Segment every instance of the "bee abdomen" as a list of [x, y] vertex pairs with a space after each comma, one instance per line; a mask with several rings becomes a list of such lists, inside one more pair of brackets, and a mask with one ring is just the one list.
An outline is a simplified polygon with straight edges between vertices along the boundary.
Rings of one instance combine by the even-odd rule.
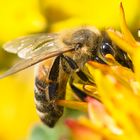
[[[63, 99], [65, 95], [64, 94], [65, 89], [63, 88], [60, 90], [62, 84], [59, 83], [59, 75], [60, 77], [59, 64], [60, 58], [59, 56], [54, 58], [49, 61], [51, 64], [50, 63], [48, 68], [48, 65], [45, 63], [41, 63], [43, 64], [39, 65], [35, 81], [35, 92], [34, 90], [35, 96], [35, 101], [37, 112], [39, 116], [43, 123], [44, 123], [50, 127], [53, 127], [59, 118], [62, 116], [63, 112], [63, 107], [61, 107], [56, 104], [56, 100]], [[61, 95], [60, 93], [61, 92]]]
[[47, 82], [37, 78], [36, 76], [35, 83], [35, 89], [34, 93], [35, 95], [35, 103], [37, 112], [39, 116], [43, 123], [47, 124], [49, 127], [53, 127], [59, 118], [62, 116], [63, 112], [63, 107], [58, 106], [55, 102], [55, 96], [52, 100], [52, 98], [50, 98], [49, 94], [53, 92], [54, 92], [53, 94], [55, 93], [58, 87], [58, 85], [56, 81], [53, 81]]
[[44, 124], [46, 124], [50, 127], [53, 127], [59, 118], [60, 117], [62, 116], [63, 112], [63, 108], [58, 106], [57, 104], [56, 106], [55, 100], [52, 100], [48, 102], [49, 101], [40, 101], [35, 98], [35, 101], [37, 113]]

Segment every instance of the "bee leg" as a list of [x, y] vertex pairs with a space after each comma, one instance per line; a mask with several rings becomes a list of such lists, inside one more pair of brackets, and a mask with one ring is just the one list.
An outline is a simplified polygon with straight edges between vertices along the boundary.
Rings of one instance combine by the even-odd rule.
[[90, 82], [90, 81], [87, 76], [78, 66], [74, 60], [67, 56], [61, 55], [61, 59], [67, 60], [66, 61], [69, 65], [72, 70], [74, 70], [79, 77], [79, 78], [85, 82]]
[[[67, 56], [61, 55], [61, 59], [64, 59], [69, 65], [71, 69], [75, 71], [75, 72], [78, 76], [80, 79], [81, 80], [85, 83], [86, 82], [87, 83], [91, 83], [87, 76], [78, 66], [74, 60]], [[85, 100], [87, 96], [87, 94], [83, 91], [77, 88], [73, 83], [73, 79], [71, 77], [70, 82], [70, 86], [71, 88], [78, 97], [79, 98], [83, 101], [85, 101]]]
[[61, 100], [65, 99], [65, 91], [67, 78], [68, 76], [64, 73], [66, 72], [61, 71], [60, 58], [60, 56], [50, 59], [49, 68], [48, 65], [48, 61], [44, 62], [40, 64], [37, 70], [37, 73], [35, 81], [35, 100], [37, 112], [39, 116], [43, 123], [44, 123], [50, 127], [53, 127], [60, 117], [62, 116], [63, 112], [63, 107], [58, 105], [57, 106], [56, 100]]
[[70, 83], [69, 83], [72, 90], [80, 100], [85, 101], [85, 99], [86, 99], [88, 95], [83, 91], [81, 90], [73, 84], [73, 80], [71, 79], [70, 78]]
[[106, 64], [100, 57], [96, 56], [92, 59], [95, 61], [102, 64]]

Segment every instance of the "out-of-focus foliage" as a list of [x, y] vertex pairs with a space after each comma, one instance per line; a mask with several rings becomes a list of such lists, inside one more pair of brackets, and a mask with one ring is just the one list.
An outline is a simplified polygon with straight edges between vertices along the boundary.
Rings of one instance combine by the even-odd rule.
[[[17, 140], [26, 137], [30, 127], [39, 120], [37, 116], [35, 111], [35, 107], [33, 104], [34, 100], [33, 93], [33, 75], [33, 71], [27, 72], [28, 71], [24, 72], [23, 72], [19, 75], [0, 80], [0, 139], [3, 140], [12, 140], [10, 139]], [[47, 25], [47, 19], [42, 15], [40, 7], [39, 2], [38, 0], [20, 0], [22, 1], [14, 0], [6, 0], [2, 1], [2, 0], [0, 2], [0, 44], [1, 44], [6, 41], [22, 35], [28, 34], [30, 33], [44, 31]], [[0, 53], [0, 69], [2, 70], [6, 68], [4, 67], [9, 67], [10, 63], [14, 61], [13, 56], [7, 57], [10, 56], [5, 54], [2, 50]]]
[[[120, 0], [94, 0], [73, 0], [69, 1], [61, 0], [50, 0], [52, 1], [45, 0], [41, 0], [44, 7], [45, 11], [47, 11], [48, 18], [53, 22], [52, 31], [56, 31], [70, 27], [72, 27], [78, 25], [83, 25], [81, 26], [87, 25], [91, 25], [102, 28], [111, 26], [114, 27], [118, 27], [119, 25], [119, 13], [118, 6], [120, 2]], [[138, 28], [139, 19], [140, 15], [139, 9], [140, 1], [138, 0], [133, 1], [129, 0], [122, 0], [125, 10], [127, 14], [127, 21], [128, 25], [132, 28]], [[132, 27], [132, 25], [136, 26]]]
[[33, 124], [38, 122], [38, 117], [36, 114], [35, 105], [33, 105], [34, 100], [33, 93], [33, 74], [32, 74], [28, 71], [24, 72], [21, 72], [21, 73], [14, 76], [9, 77], [2, 80], [0, 80], [0, 139], [3, 140], [9, 140], [11, 139], [16, 140], [20, 138], [24, 138], [26, 137], [30, 127], [32, 127]]
[[44, 30], [46, 27], [47, 23], [47, 19], [42, 15], [40, 7], [39, 2], [38, 0], [5, 0], [1, 0], [0, 3], [0, 40], [1, 42], [6, 41], [13, 38], [23, 35], [35, 32], [39, 32]]
[[[19, 36], [37, 32], [46, 32], [46, 28], [50, 31], [58, 31], [67, 28], [79, 25], [85, 26], [86, 24], [94, 25], [100, 28], [103, 27], [119, 27], [119, 0], [73, 0], [69, 1], [63, 0], [2, 0], [0, 2], [0, 44], [14, 38]], [[35, 112], [35, 107], [33, 99], [33, 71], [26, 71], [4, 79], [0, 80], [0, 140], [15, 140], [24, 139], [30, 131], [34, 124], [39, 122], [38, 116]], [[139, 10], [140, 0], [122, 0], [126, 12], [127, 22], [130, 27], [134, 32], [140, 25], [140, 15]], [[15, 60], [10, 60], [14, 56], [7, 58], [6, 54], [0, 51], [0, 70], [9, 66], [7, 65]], [[32, 131], [40, 134], [40, 128]], [[137, 75], [139, 75], [139, 69], [137, 66]], [[139, 53], [137, 56], [136, 60], [139, 60]], [[133, 61], [136, 62], [138, 66], [140, 61]], [[44, 134], [44, 126], [43, 131], [44, 137], [46, 137], [46, 134]], [[49, 139], [49, 136], [48, 137], [45, 139]]]

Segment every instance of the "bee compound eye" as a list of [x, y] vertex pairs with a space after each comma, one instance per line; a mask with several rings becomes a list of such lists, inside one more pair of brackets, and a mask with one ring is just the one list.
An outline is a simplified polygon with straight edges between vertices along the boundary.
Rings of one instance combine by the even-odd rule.
[[106, 54], [111, 54], [113, 57], [115, 54], [115, 52], [112, 46], [113, 45], [111, 45], [108, 43], [103, 43], [101, 47], [101, 52], [104, 57]]

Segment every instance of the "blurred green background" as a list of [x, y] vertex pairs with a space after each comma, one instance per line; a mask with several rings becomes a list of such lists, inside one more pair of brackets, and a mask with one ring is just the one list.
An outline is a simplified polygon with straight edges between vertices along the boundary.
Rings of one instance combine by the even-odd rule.
[[[90, 25], [95, 26], [98, 28], [109, 28], [107, 27], [119, 28], [119, 0], [69, 0], [71, 1], [62, 0], [4, 0], [6, 1], [0, 0], [0, 73], [2, 73], [7, 69], [13, 64], [15, 63], [17, 58], [13, 55], [7, 53], [2, 50], [2, 44], [10, 40], [20, 36], [27, 35], [32, 33], [47, 32], [56, 32], [61, 30], [78, 26], [83, 26]], [[65, 139], [65, 134], [61, 134], [60, 130], [64, 130], [63, 123], [63, 118], [61, 123], [59, 123], [54, 130], [44, 127], [41, 123], [36, 113], [34, 102], [33, 92], [34, 86], [34, 81], [33, 68], [29, 68], [29, 69], [8, 77], [0, 80], [0, 140], [24, 140], [28, 139], [33, 140], [46, 140], [58, 139], [58, 135], [61, 135], [61, 139]], [[139, 9], [140, 5], [140, 0], [122, 0], [126, 15], [127, 22], [130, 29], [136, 36], [137, 30], [140, 26], [140, 13]], [[66, 115], [67, 116], [71, 115], [68, 112]]]

